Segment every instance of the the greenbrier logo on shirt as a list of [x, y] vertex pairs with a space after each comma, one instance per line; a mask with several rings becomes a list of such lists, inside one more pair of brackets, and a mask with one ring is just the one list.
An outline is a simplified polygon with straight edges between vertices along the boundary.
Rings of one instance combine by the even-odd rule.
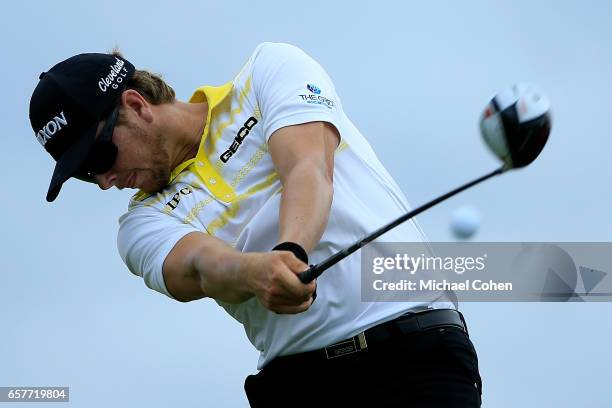
[[321, 92], [320, 88], [313, 84], [307, 84], [307, 89], [311, 92], [315, 94], [320, 94]]
[[321, 95], [321, 89], [314, 84], [308, 83], [306, 86], [307, 90], [311, 93], [298, 95], [300, 98], [307, 103], [312, 104], [317, 104], [325, 106], [330, 109], [333, 109], [335, 106], [335, 102]]
[[335, 102], [325, 97], [320, 95], [310, 94], [302, 94], [298, 96], [307, 103], [312, 104], [317, 104], [325, 106], [330, 109], [333, 109], [335, 106]]

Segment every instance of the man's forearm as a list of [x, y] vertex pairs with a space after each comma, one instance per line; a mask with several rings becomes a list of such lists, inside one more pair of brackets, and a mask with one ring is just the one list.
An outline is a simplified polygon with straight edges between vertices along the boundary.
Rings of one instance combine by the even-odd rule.
[[312, 303], [312, 297], [316, 285], [304, 285], [297, 279], [296, 274], [303, 269], [304, 264], [290, 254], [284, 252], [250, 253], [241, 253], [226, 245], [217, 243], [207, 248], [196, 257], [194, 268], [197, 272], [202, 293], [208, 296], [227, 303], [238, 304], [256, 296], [264, 307], [277, 313], [299, 313], [308, 309]]
[[296, 165], [284, 179], [280, 210], [279, 242], [291, 241], [299, 244], [309, 253], [318, 243], [326, 227], [333, 198], [333, 187], [331, 177], [321, 170], [306, 162]]
[[249, 283], [247, 273], [249, 269], [249, 254], [244, 254], [230, 247], [223, 243], [216, 242], [211, 245], [201, 248], [198, 254], [194, 257], [193, 264], [193, 268], [196, 275], [199, 280], [200, 287], [205, 296], [214, 298], [218, 300], [230, 303], [240, 303], [249, 299], [253, 294], [249, 287]]

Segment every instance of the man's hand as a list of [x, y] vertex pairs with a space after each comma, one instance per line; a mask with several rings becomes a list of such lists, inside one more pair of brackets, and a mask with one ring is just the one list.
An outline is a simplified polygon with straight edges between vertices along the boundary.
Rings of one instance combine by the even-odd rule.
[[311, 306], [316, 285], [314, 281], [306, 285], [300, 282], [296, 274], [308, 269], [308, 265], [299, 260], [293, 253], [285, 251], [274, 251], [269, 253], [259, 254], [244, 254], [248, 257], [246, 273], [248, 290], [257, 297], [264, 307], [276, 313], [293, 314], [304, 312]]

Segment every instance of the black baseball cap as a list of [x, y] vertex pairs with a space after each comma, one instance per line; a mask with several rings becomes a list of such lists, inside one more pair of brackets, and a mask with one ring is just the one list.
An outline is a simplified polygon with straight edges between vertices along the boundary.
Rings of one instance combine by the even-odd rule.
[[87, 53], [73, 56], [55, 65], [47, 72], [43, 72], [31, 98], [29, 114], [31, 124], [37, 139], [45, 149], [57, 161], [46, 198], [50, 203], [56, 198], [64, 182], [77, 173], [84, 163], [94, 143], [98, 124], [118, 105], [121, 95], [136, 70], [131, 63], [121, 57], [109, 54]]

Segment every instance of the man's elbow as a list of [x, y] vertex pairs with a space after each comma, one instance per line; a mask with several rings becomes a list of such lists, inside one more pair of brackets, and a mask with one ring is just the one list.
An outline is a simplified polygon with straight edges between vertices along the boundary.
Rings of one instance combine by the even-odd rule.
[[201, 299], [205, 297], [207, 296], [196, 296], [188, 294], [175, 295], [174, 293], [170, 293], [170, 290], [169, 292], [173, 299], [181, 303], [186, 303]]
[[185, 303], [204, 298], [206, 296], [197, 277], [192, 275], [190, 276], [181, 276], [164, 273], [164, 278], [167, 291], [173, 299], [177, 300], [178, 302]]

